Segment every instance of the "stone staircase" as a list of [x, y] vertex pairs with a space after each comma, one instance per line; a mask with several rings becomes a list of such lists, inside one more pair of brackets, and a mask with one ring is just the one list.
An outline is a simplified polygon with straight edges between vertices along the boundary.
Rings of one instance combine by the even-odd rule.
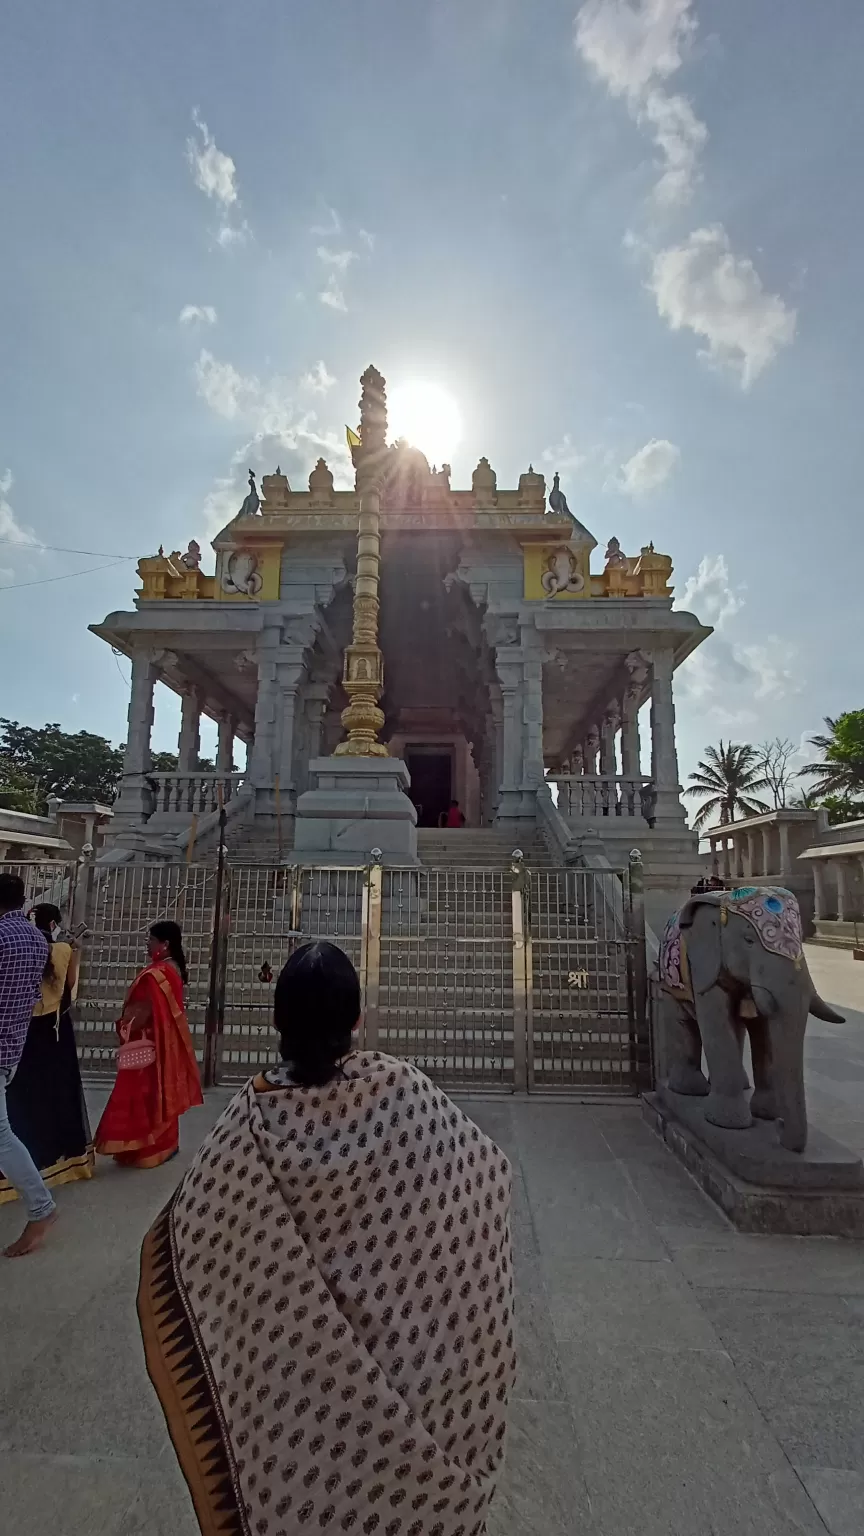
[[514, 849], [521, 848], [524, 856], [524, 861], [529, 867], [549, 866], [551, 862], [547, 846], [539, 830], [531, 830], [529, 836], [495, 826], [482, 828], [442, 829], [418, 828], [418, 854], [424, 867], [509, 868]]

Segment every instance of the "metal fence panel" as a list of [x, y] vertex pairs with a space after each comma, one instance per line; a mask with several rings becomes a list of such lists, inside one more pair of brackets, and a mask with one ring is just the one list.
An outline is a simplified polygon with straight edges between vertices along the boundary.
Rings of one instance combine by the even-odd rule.
[[511, 877], [506, 870], [457, 868], [385, 869], [381, 871], [380, 969], [376, 1002], [367, 1011], [370, 1028], [381, 1049], [414, 1062], [442, 1084], [510, 1088], [514, 1085], [513, 1025], [514, 1021]]
[[129, 864], [91, 867], [83, 878], [88, 880], [84, 910], [89, 932], [83, 946], [76, 1012], [78, 1048], [83, 1070], [90, 1074], [114, 1075], [117, 1043], [115, 1028], [129, 984], [147, 959], [147, 939], [151, 924], [165, 918], [180, 923], [189, 970], [189, 984], [186, 990], [186, 1009], [197, 1053], [202, 1060], [214, 921], [215, 871], [203, 865], [153, 864]]
[[633, 1092], [637, 1039], [633, 1015], [629, 933], [625, 914], [630, 901], [628, 873], [575, 869], [546, 869], [527, 872], [528, 924], [527, 969], [528, 1003], [528, 1086]]
[[346, 951], [363, 976], [364, 886], [367, 876], [365, 868], [247, 867], [230, 866], [226, 872], [226, 952], [216, 1058], [217, 1081], [240, 1081], [279, 1059], [272, 1019], [274, 980], [296, 945], [311, 939], [329, 939]]

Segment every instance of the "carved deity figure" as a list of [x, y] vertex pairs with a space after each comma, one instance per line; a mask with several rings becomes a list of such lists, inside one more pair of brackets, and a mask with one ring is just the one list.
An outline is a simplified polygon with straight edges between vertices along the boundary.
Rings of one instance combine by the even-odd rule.
[[222, 589], [229, 593], [243, 593], [250, 597], [255, 597], [262, 591], [263, 579], [258, 568], [258, 556], [250, 550], [236, 550], [229, 555], [224, 567], [221, 582]]
[[605, 569], [627, 569], [627, 558], [622, 551], [617, 537], [613, 536], [609, 540], [605, 554]]
[[196, 540], [192, 539], [189, 543], [187, 550], [180, 558], [181, 564], [188, 570], [196, 570], [200, 569], [201, 561], [201, 549], [199, 544]]
[[541, 577], [541, 584], [545, 593], [551, 597], [564, 592], [578, 593], [584, 590], [585, 581], [578, 568], [578, 563], [574, 553], [563, 545], [549, 554], [546, 561], [546, 567]]

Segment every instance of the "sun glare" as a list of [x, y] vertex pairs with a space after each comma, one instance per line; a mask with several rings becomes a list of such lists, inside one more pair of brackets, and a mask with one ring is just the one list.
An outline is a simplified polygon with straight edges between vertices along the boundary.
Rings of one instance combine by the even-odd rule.
[[434, 383], [416, 381], [395, 386], [388, 393], [388, 436], [392, 442], [401, 437], [422, 451], [430, 463], [439, 466], [450, 460], [462, 437], [462, 417], [457, 402], [447, 390]]

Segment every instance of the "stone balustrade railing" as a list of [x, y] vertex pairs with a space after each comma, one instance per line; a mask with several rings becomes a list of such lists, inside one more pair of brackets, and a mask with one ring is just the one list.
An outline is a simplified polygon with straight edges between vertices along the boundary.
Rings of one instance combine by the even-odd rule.
[[153, 812], [157, 815], [169, 815], [202, 816], [219, 809], [219, 785], [222, 790], [223, 803], [227, 804], [236, 793], [244, 778], [244, 773], [223, 774], [216, 772], [198, 772], [193, 774], [171, 773], [148, 774], [147, 778], [153, 790], [154, 800]]
[[584, 775], [553, 775], [550, 780], [558, 786], [558, 809], [568, 819], [611, 817], [653, 819], [656, 796], [654, 784], [648, 776]]

